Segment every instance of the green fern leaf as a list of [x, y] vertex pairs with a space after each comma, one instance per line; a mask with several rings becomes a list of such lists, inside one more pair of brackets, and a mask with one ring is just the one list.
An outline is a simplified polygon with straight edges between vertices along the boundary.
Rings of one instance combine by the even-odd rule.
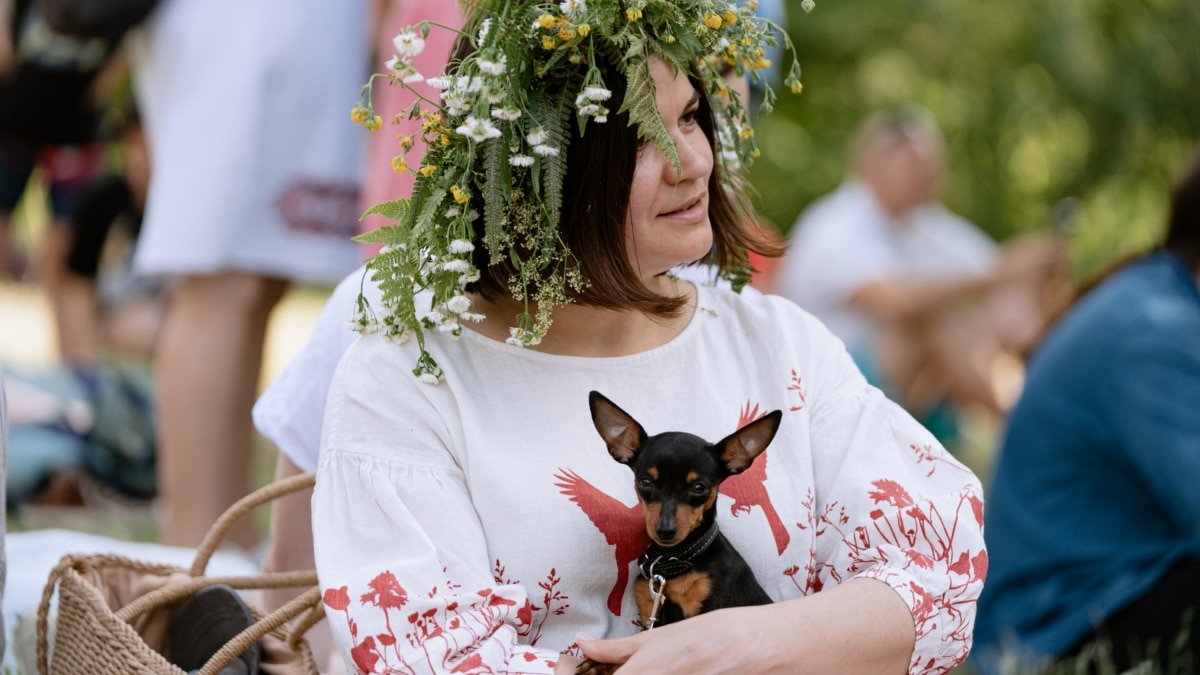
[[485, 164], [486, 174], [484, 190], [484, 222], [485, 226], [484, 243], [487, 250], [498, 250], [500, 239], [504, 225], [507, 201], [506, 192], [511, 180], [510, 169], [508, 162], [509, 149], [502, 139], [489, 142], [485, 147]]
[[559, 150], [559, 154], [543, 159], [545, 175], [544, 184], [544, 197], [549, 216], [547, 231], [542, 235], [557, 232], [560, 220], [563, 200], [563, 185], [565, 177], [569, 136], [566, 130], [574, 111], [573, 105], [574, 93], [578, 88], [578, 82], [573, 80], [568, 85], [561, 88], [554, 99], [549, 100], [542, 123], [546, 132], [547, 144]]
[[372, 215], [380, 215], [390, 220], [399, 221], [403, 219], [410, 209], [410, 200], [406, 198], [376, 204], [363, 213], [359, 220], [363, 220]]
[[[628, 112], [631, 125], [636, 125], [639, 138], [647, 141], [652, 140], [659, 151], [670, 160], [678, 176], [682, 170], [680, 157], [675, 142], [663, 122], [656, 103], [656, 90], [649, 66], [649, 61], [643, 56], [632, 56], [627, 69], [627, 92], [619, 113]], [[645, 51], [635, 41], [628, 53], [634, 55]]]
[[396, 226], [382, 226], [374, 230], [352, 237], [352, 240], [360, 243], [371, 244], [380, 244], [388, 246], [395, 246], [405, 241], [408, 229], [401, 226]]

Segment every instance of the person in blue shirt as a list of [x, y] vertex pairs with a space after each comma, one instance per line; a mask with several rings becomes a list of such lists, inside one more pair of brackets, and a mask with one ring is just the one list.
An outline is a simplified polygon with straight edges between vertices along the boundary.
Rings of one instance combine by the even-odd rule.
[[1127, 262], [1085, 292], [1052, 327], [1030, 358], [1026, 386], [1008, 421], [986, 506], [985, 532], [990, 558], [987, 584], [979, 601], [973, 660], [990, 672], [1027, 672], [1023, 658], [1084, 664], [1078, 672], [1120, 672], [1140, 666], [1155, 672], [1196, 672], [1200, 658], [1200, 414], [1200, 154], [1196, 154], [1172, 193], [1166, 240], [1158, 249]]

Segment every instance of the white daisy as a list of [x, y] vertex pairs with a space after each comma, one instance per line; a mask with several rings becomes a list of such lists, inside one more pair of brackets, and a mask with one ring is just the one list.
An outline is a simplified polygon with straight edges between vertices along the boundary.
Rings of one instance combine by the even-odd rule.
[[512, 121], [518, 119], [522, 114], [520, 110], [515, 108], [493, 108], [491, 111], [491, 117], [504, 121]]
[[498, 76], [503, 75], [506, 71], [507, 56], [501, 55], [498, 61], [479, 60], [478, 64], [481, 71], [489, 75]]
[[537, 154], [544, 157], [553, 157], [559, 155], [559, 149], [554, 147], [542, 144], [533, 146], [533, 151]]
[[456, 295], [446, 302], [446, 306], [449, 311], [457, 315], [460, 315], [470, 310], [471, 306], [471, 299], [465, 295]]
[[463, 125], [458, 127], [456, 131], [459, 135], [466, 136], [470, 138], [477, 143], [481, 143], [492, 138], [500, 137], [502, 133], [490, 120], [477, 118], [468, 114]]
[[514, 155], [509, 158], [509, 162], [512, 166], [523, 167], [528, 167], [533, 165], [536, 161], [534, 157], [523, 155]]
[[415, 32], [411, 30], [404, 30], [393, 38], [393, 43], [399, 56], [410, 59], [420, 54], [423, 50], [425, 46], [425, 40]]
[[546, 136], [545, 130], [539, 126], [525, 138], [528, 142], [528, 143], [535, 146], [544, 143]]
[[586, 87], [584, 90], [583, 95], [591, 101], [603, 101], [607, 100], [611, 97], [612, 93], [610, 90], [600, 87]]

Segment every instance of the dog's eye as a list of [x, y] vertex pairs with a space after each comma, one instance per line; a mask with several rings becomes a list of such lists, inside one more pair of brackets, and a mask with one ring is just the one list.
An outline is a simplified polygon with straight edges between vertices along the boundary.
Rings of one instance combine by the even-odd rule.
[[643, 477], [639, 479], [637, 484], [639, 489], [644, 490], [650, 490], [652, 487], [652, 481], [647, 477]]
[[699, 497], [703, 497], [707, 495], [709, 491], [708, 487], [705, 483], [699, 482], [691, 484], [690, 491], [693, 496]]

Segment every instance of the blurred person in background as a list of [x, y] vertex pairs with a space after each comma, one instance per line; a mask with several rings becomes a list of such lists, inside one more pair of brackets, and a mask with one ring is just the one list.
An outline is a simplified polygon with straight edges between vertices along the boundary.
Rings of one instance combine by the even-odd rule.
[[985, 529], [990, 559], [988, 582], [979, 601], [974, 660], [997, 673], [1031, 666], [1022, 659], [1067, 661], [1065, 672], [1197, 672], [1200, 659], [1200, 421], [1200, 155], [1196, 153], [1172, 192], [1166, 237], [1161, 246], [1116, 268], [1082, 293], [1040, 341], [1030, 359], [1026, 385], [1008, 421], [985, 511]]
[[935, 122], [924, 110], [910, 107], [878, 112], [861, 123], [851, 151], [851, 174], [836, 192], [810, 205], [792, 230], [790, 252], [781, 263], [774, 290], [819, 317], [842, 340], [870, 381], [903, 405], [950, 447], [956, 441], [958, 409], [972, 406], [997, 416], [1007, 404], [993, 376], [999, 354], [1020, 352], [1044, 324], [1046, 288], [1065, 271], [1063, 249], [1049, 237], [1026, 237], [1002, 249], [976, 226], [949, 211], [938, 201], [945, 176], [945, 142]]
[[[97, 140], [100, 104], [107, 98], [120, 66], [114, 57], [120, 37], [103, 38], [77, 38], [59, 34], [48, 26], [34, 0], [0, 0], [0, 279], [23, 277], [28, 255], [16, 249], [11, 216], [33, 175], [38, 174], [47, 184], [53, 221], [43, 249], [47, 260], [61, 260], [70, 237], [66, 221], [78, 192], [103, 168], [103, 146]], [[42, 280], [52, 289], [59, 279], [51, 273]]]
[[53, 267], [57, 281], [50, 298], [56, 321], [61, 360], [84, 376], [100, 366], [104, 354], [149, 359], [161, 314], [158, 284], [132, 278], [128, 268], [133, 247], [139, 235], [150, 178], [149, 155], [139, 117], [132, 104], [113, 109], [104, 134], [116, 147], [118, 164], [83, 187], [69, 218], [69, 239], [61, 258], [44, 260], [47, 268]]
[[[349, 238], [357, 232], [361, 139], [348, 113], [366, 77], [366, 0], [272, 0], [250, 3], [233, 0], [164, 0], [128, 44], [137, 93], [154, 169], [134, 265], [139, 273], [174, 278], [155, 357], [156, 389], [160, 426], [159, 485], [163, 508], [162, 543], [194, 547], [223, 510], [251, 490], [252, 407], [256, 394], [269, 315], [292, 282], [333, 283], [359, 264], [359, 249]], [[252, 523], [245, 520], [231, 535], [231, 541], [247, 548], [259, 540]]]

